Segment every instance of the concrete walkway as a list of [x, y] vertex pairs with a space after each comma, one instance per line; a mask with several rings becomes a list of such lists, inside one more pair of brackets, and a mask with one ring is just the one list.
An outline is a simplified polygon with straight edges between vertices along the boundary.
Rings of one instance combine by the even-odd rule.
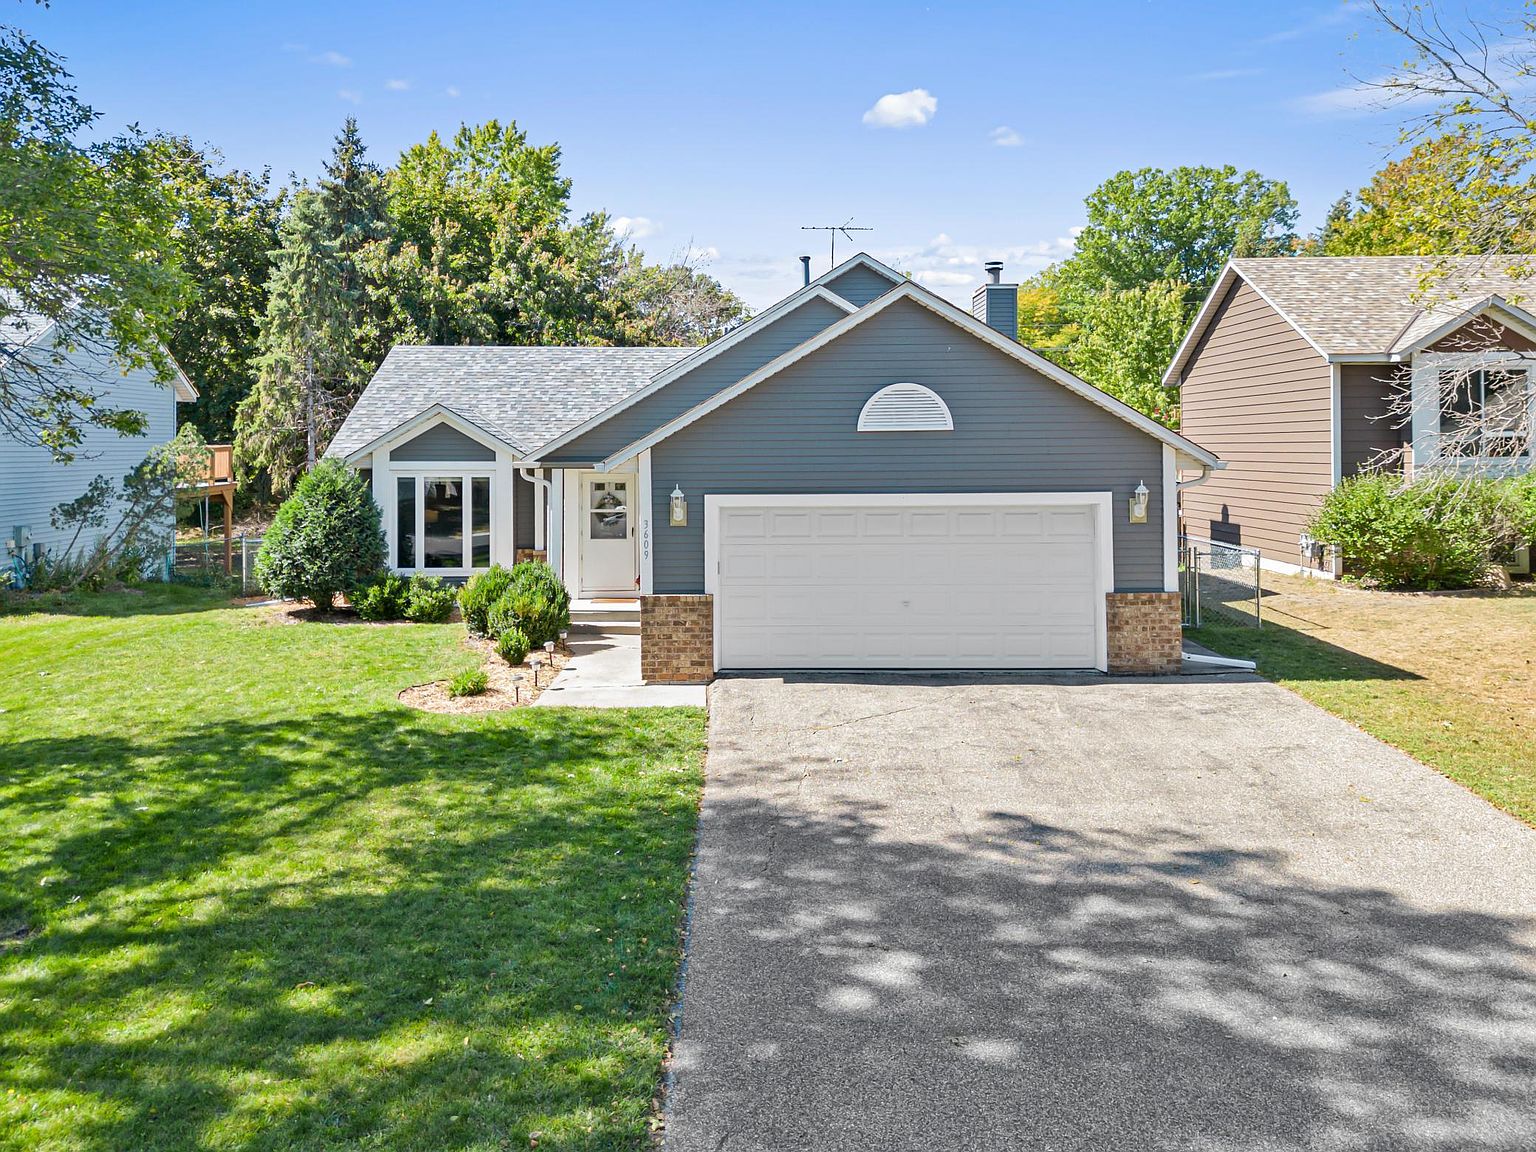
[[701, 685], [673, 685], [643, 684], [640, 673], [640, 637], [633, 634], [573, 633], [568, 642], [573, 656], [553, 682], [537, 699], [535, 706], [609, 708], [690, 706], [705, 707], [707, 689]]
[[865, 1152], [870, 1149], [1065, 1152], [1512, 1152], [1532, 1149], [1536, 1108], [1536, 833], [1410, 758], [1275, 686], [1250, 677], [791, 677], [718, 680], [711, 689], [709, 758], [681, 1019], [665, 1128], [667, 1152]]

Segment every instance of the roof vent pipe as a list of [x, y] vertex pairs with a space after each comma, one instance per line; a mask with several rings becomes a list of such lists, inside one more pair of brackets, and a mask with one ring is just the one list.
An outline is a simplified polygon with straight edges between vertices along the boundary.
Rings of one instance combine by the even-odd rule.
[[1003, 262], [999, 261], [989, 261], [984, 263], [984, 268], [991, 284], [1000, 284], [1003, 267]]
[[811, 282], [811, 256], [807, 255], [803, 255], [798, 258], [802, 264], [803, 274], [803, 284], [808, 287]]

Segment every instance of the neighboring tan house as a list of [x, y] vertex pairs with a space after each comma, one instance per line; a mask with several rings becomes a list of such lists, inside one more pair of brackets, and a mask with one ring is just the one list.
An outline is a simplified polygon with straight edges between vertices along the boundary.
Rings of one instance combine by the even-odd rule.
[[[174, 439], [178, 428], [177, 404], [195, 402], [198, 393], [179, 368], [169, 386], [158, 382], [150, 369], [138, 368], [127, 371], [105, 350], [89, 347], [56, 347], [57, 328], [43, 317], [11, 311], [0, 316], [0, 346], [10, 355], [48, 361], [50, 374], [77, 383], [82, 390], [98, 396], [101, 407], [142, 412], [148, 420], [143, 435], [125, 437], [104, 428], [88, 427], [71, 463], [58, 463], [47, 449], [0, 436], [0, 538], [16, 546], [26, 537], [56, 558], [69, 546], [73, 531], [56, 530], [50, 522], [53, 509], [82, 495], [95, 476], [102, 475], [117, 484], [155, 448]], [[96, 538], [88, 529], [75, 544], [76, 555], [89, 549]], [[174, 534], [174, 518], [167, 516], [166, 536]], [[8, 557], [0, 552], [0, 567]]]
[[992, 266], [971, 315], [861, 253], [704, 348], [395, 347], [327, 450], [370, 475], [395, 570], [462, 577], [490, 564], [545, 553], [584, 608], [633, 613], [640, 627], [642, 672], [648, 680], [706, 680], [721, 668], [1083, 668], [1167, 671], [1180, 663], [1175, 514], [1177, 473], [1219, 467], [1215, 456], [1022, 347], [1013, 337], [1017, 290]]
[[[1309, 539], [1306, 527], [1323, 497], [1341, 480], [1366, 468], [1417, 469], [1450, 463], [1497, 472], [1532, 469], [1536, 317], [1521, 302], [1536, 285], [1509, 269], [1536, 262], [1516, 255], [1442, 259], [1423, 257], [1335, 257], [1232, 260], [1219, 277], [1163, 379], [1181, 390], [1182, 432], [1223, 458], [1225, 470], [1182, 492], [1182, 517], [1189, 535], [1257, 548], [1266, 568], [1337, 576], [1338, 561]], [[1454, 445], [1454, 462], [1441, 450]]]

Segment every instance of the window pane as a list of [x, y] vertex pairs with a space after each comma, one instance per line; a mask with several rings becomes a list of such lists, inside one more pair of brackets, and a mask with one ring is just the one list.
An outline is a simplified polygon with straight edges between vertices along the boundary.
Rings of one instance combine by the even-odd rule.
[[460, 568], [464, 566], [464, 517], [462, 477], [425, 477], [423, 500], [425, 515], [423, 568]]
[[627, 483], [617, 482], [592, 482], [589, 518], [589, 540], [627, 539], [627, 510], [625, 505]]
[[1481, 390], [1481, 371], [1448, 371], [1441, 373], [1442, 398], [1439, 427], [1442, 438], [1441, 452], [1446, 455], [1476, 455], [1478, 451], [1476, 411]]
[[490, 529], [491, 521], [491, 490], [489, 477], [473, 477], [472, 482], [472, 566], [478, 568], [490, 567], [491, 543]]
[[415, 477], [398, 477], [397, 482], [397, 518], [395, 567], [400, 568], [416, 568], [415, 545], [416, 505], [415, 498]]

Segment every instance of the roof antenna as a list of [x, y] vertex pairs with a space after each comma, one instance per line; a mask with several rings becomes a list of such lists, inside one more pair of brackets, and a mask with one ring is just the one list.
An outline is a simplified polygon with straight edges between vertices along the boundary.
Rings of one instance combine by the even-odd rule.
[[875, 230], [870, 226], [853, 226], [851, 217], [841, 225], [817, 226], [802, 226], [801, 230], [814, 231], [829, 231], [831, 244], [829, 268], [836, 266], [835, 253], [836, 236], [840, 231], [851, 243], [855, 238], [850, 234], [855, 231], [870, 231]]

